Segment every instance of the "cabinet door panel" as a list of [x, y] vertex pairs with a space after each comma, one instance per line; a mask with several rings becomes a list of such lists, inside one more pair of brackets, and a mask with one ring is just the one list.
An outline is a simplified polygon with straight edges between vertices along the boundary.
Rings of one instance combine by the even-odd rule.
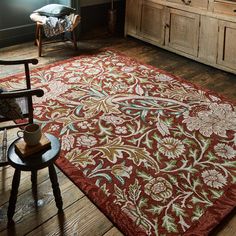
[[234, 69], [236, 68], [236, 46], [235, 42], [236, 34], [236, 23], [228, 22], [224, 21], [220, 21], [219, 24], [219, 37], [218, 56], [217, 63], [224, 66]]
[[167, 41], [166, 44], [170, 47], [175, 49], [192, 55], [197, 56], [198, 52], [198, 47], [199, 25], [200, 17], [198, 14], [192, 13], [187, 12], [171, 8], [170, 10], [169, 8], [169, 23], [166, 32], [166, 37]]
[[126, 3], [126, 12], [125, 29], [125, 34], [131, 34], [136, 35], [137, 31], [137, 27], [139, 15], [139, 7], [140, 1], [138, 0], [127, 0]]
[[218, 19], [212, 18], [214, 17], [204, 16], [202, 14], [201, 19], [200, 35], [199, 40], [199, 50], [198, 57], [204, 61], [216, 64], [217, 55], [218, 39]]
[[143, 1], [143, 3], [141, 7], [141, 12], [140, 25], [139, 34], [143, 37], [145, 37], [154, 41], [160, 44], [164, 44], [164, 6], [157, 4], [153, 3], [150, 1]]

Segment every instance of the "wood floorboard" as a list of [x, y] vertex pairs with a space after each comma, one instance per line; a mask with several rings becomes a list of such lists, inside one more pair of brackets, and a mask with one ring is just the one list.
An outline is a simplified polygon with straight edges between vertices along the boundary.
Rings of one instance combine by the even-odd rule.
[[[11, 176], [8, 177], [4, 179], [6, 181], [1, 181], [3, 186], [0, 190], [0, 193], [3, 194], [0, 200], [0, 205], [4, 203], [2, 202], [7, 202], [9, 198], [12, 182], [12, 178], [14, 171], [14, 169], [12, 168], [8, 168], [7, 170], [6, 168], [6, 173], [10, 173], [6, 175], [9, 175], [11, 172]], [[19, 188], [19, 193], [21, 194], [27, 191], [31, 188], [31, 182], [30, 178], [30, 174], [31, 173], [22, 171], [21, 174], [21, 182]], [[39, 184], [44, 181], [48, 179], [48, 170], [46, 169], [42, 169], [44, 170], [40, 170], [38, 176], [38, 182]], [[1, 173], [3, 172], [5, 171], [1, 171]]]
[[[51, 186], [51, 182], [47, 179], [40, 183], [38, 183], [38, 196], [37, 207], [35, 207], [34, 200], [32, 196], [31, 189], [30, 175], [28, 175], [29, 183], [20, 183], [20, 185], [25, 185], [29, 187], [28, 191], [18, 194], [18, 197], [16, 207], [16, 212], [14, 216], [15, 225], [11, 227], [13, 232], [13, 228], [17, 232], [21, 232], [22, 235], [24, 235], [36, 228], [43, 223], [54, 216], [57, 215], [57, 211]], [[74, 184], [70, 181], [60, 172], [58, 175], [58, 180], [60, 184], [60, 187], [64, 202], [64, 209], [72, 205], [85, 195], [77, 188], [75, 188]], [[8, 203], [2, 205], [1, 209], [5, 220], [0, 223], [0, 229], [1, 235], [7, 235], [7, 229], [6, 215], [7, 211]], [[47, 171], [47, 168], [43, 169]], [[42, 172], [39, 173], [39, 177]]]
[[56, 215], [51, 219], [47, 222], [41, 225], [36, 229], [28, 234], [27, 235], [31, 236], [43, 234], [44, 235], [80, 235], [89, 236], [93, 235], [100, 236], [106, 233], [110, 229], [112, 228], [112, 223], [99, 211], [97, 209], [93, 204], [90, 204], [90, 201], [85, 197], [83, 197], [67, 208], [64, 209], [64, 214]]
[[[64, 215], [57, 213], [48, 176], [47, 169], [40, 171], [38, 181], [38, 192], [41, 205], [40, 204], [37, 211], [33, 205], [30, 176], [28, 172], [22, 172], [21, 180], [17, 202], [17, 210], [14, 216], [16, 222], [14, 227], [6, 228], [6, 214], [13, 172], [13, 168], [7, 167], [4, 172], [0, 167], [0, 235], [43, 235], [78, 235], [82, 236], [86, 235], [91, 236], [95, 235], [102, 236], [120, 236], [122, 234], [91, 202], [67, 177], [58, 170], [59, 181], [64, 205]], [[196, 62], [146, 43], [140, 41], [131, 37], [124, 38], [119, 36], [115, 37], [110, 36], [103, 30], [86, 33], [80, 37], [78, 44], [79, 51], [75, 51], [70, 43], [65, 44], [61, 43], [49, 44], [43, 47], [43, 57], [39, 58], [39, 62], [38, 67], [75, 56], [93, 53], [104, 48], [109, 47], [145, 63], [167, 71], [177, 76], [180, 76], [189, 81], [206, 89], [212, 90], [233, 100], [236, 100], [236, 75], [231, 74]], [[37, 58], [37, 49], [31, 41], [26, 43], [0, 49], [0, 59], [14, 59]], [[234, 210], [210, 235], [227, 236], [232, 236], [236, 235], [236, 214]], [[0, 66], [0, 78], [20, 72], [24, 69], [18, 66], [4, 68]]]
[[103, 235], [106, 236], [119, 236], [123, 235], [117, 228], [113, 227], [108, 231], [108, 232]]

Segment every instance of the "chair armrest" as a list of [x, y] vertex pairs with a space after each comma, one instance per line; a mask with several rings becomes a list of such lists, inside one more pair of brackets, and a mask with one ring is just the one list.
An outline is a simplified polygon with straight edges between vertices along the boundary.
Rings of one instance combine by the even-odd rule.
[[38, 60], [34, 58], [32, 59], [16, 60], [6, 61], [4, 60], [0, 60], [0, 65], [10, 65], [25, 64], [32, 64], [34, 65], [38, 64]]
[[42, 97], [44, 95], [44, 91], [41, 89], [25, 89], [27, 90], [22, 90], [8, 91], [0, 93], [0, 99], [13, 98], [15, 98], [27, 96], [32, 96], [36, 95], [38, 97]]

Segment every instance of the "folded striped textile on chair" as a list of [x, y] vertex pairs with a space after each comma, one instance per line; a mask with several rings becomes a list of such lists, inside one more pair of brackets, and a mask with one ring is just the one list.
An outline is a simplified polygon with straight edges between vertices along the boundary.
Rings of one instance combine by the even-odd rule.
[[30, 17], [33, 21], [41, 23], [43, 26], [44, 32], [46, 37], [52, 37], [60, 34], [66, 32], [71, 32], [77, 26], [80, 21], [80, 16], [76, 14], [73, 14], [73, 13], [60, 18], [56, 17], [52, 17], [42, 16], [37, 13], [34, 13], [30, 15]]

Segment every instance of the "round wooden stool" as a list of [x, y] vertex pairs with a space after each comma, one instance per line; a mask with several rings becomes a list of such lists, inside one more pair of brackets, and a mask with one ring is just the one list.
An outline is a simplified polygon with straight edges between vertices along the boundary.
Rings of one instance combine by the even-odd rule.
[[15, 207], [17, 199], [18, 190], [20, 182], [21, 171], [31, 171], [31, 177], [33, 196], [37, 196], [37, 171], [43, 168], [48, 167], [49, 171], [49, 176], [52, 184], [53, 192], [56, 204], [59, 211], [62, 211], [63, 204], [60, 190], [59, 186], [56, 172], [54, 167], [54, 163], [58, 156], [60, 149], [60, 144], [58, 139], [54, 136], [50, 134], [45, 134], [47, 138], [51, 141], [51, 148], [45, 151], [39, 152], [27, 157], [21, 158], [15, 151], [15, 145], [21, 138], [14, 141], [10, 146], [8, 152], [8, 160], [10, 165], [15, 168], [15, 170], [12, 182], [12, 187], [7, 214], [8, 218], [8, 223], [14, 222], [12, 219], [15, 212]]

